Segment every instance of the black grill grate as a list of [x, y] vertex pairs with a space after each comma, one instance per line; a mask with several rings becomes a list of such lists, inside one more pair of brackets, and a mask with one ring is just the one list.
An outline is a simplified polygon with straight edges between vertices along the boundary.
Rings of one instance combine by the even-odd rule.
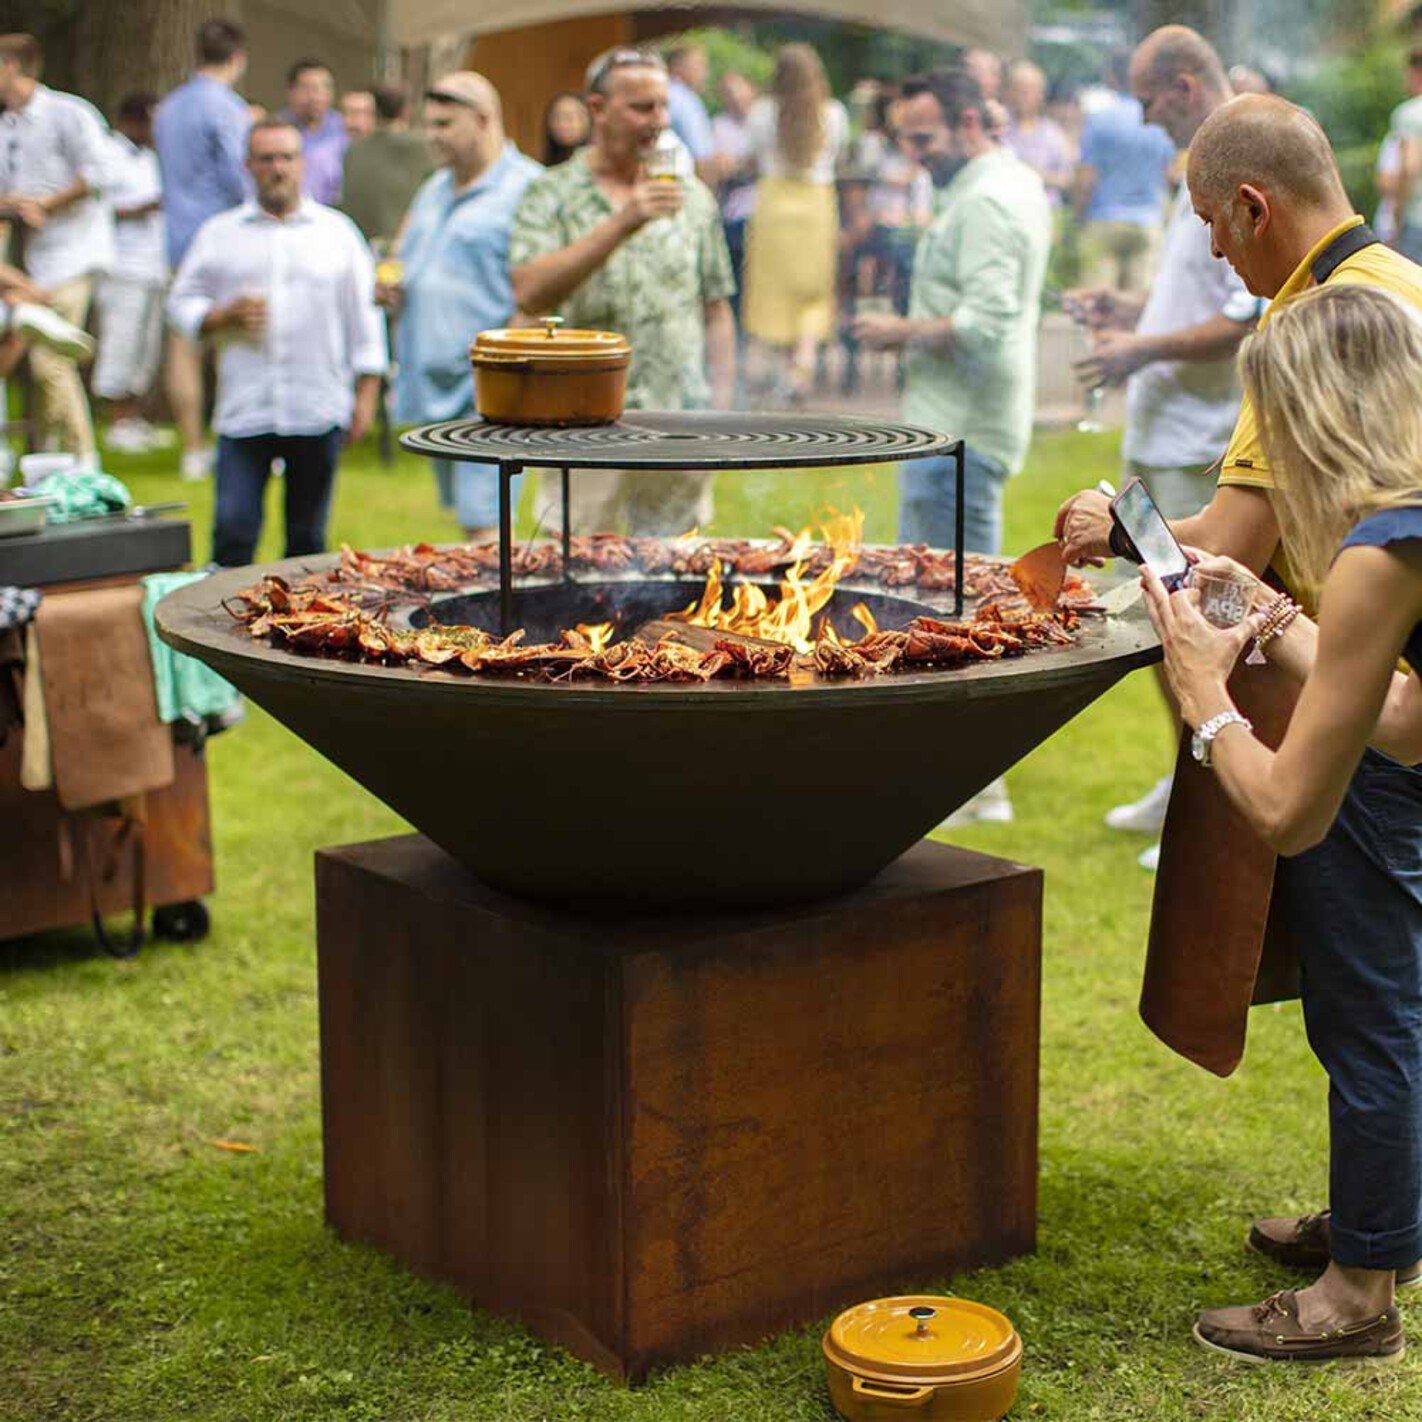
[[805, 467], [888, 462], [949, 454], [955, 441], [920, 427], [832, 415], [633, 412], [615, 424], [588, 427], [550, 428], [490, 424], [478, 419], [433, 425], [404, 434], [401, 442], [409, 451], [439, 458], [547, 468], [706, 470]]
[[562, 477], [563, 567], [569, 577], [570, 479], [571, 470], [702, 471], [797, 468], [895, 462], [951, 454], [955, 460], [957, 585], [955, 611], [961, 615], [963, 574], [964, 446], [961, 442], [916, 426], [871, 421], [850, 416], [638, 411], [613, 424], [570, 428], [498, 425], [477, 419], [434, 424], [405, 433], [400, 442], [409, 451], [429, 457], [495, 464], [499, 475], [500, 605], [503, 631], [513, 630], [511, 479], [525, 468], [559, 469]]

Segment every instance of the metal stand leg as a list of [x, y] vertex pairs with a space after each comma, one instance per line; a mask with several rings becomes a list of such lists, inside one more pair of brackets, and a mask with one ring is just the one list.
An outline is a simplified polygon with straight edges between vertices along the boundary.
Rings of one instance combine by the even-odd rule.
[[395, 456], [394, 432], [390, 414], [390, 386], [387, 377], [381, 377], [380, 387], [377, 405], [377, 432], [379, 456], [382, 466], [388, 468], [393, 465]]
[[570, 538], [570, 470], [565, 466], [561, 471], [562, 548], [563, 582], [571, 582]]
[[521, 470], [521, 466], [500, 463], [499, 468], [499, 529], [500, 551], [500, 615], [502, 632], [506, 637], [513, 629], [512, 558], [512, 517], [511, 498], [512, 480]]
[[959, 439], [954, 449], [956, 498], [955, 521], [955, 587], [954, 610], [955, 618], [962, 618], [964, 602], [965, 474], [965, 444]]

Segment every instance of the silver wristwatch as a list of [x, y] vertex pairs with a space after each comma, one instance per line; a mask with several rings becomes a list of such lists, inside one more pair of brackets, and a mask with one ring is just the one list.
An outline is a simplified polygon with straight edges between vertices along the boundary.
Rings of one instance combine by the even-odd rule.
[[1191, 743], [1192, 754], [1197, 763], [1204, 767], [1210, 767], [1212, 745], [1215, 738], [1224, 727], [1231, 724], [1239, 724], [1247, 731], [1252, 731], [1252, 723], [1238, 712], [1233, 710], [1227, 710], [1216, 715], [1205, 722], [1192, 734]]

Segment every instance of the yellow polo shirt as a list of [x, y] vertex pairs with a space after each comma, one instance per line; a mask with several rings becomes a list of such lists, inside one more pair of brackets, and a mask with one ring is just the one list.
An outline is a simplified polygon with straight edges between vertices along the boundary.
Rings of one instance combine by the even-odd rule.
[[[1329, 279], [1330, 284], [1351, 283], [1385, 288], [1422, 310], [1422, 268], [1383, 243], [1375, 243], [1351, 255], [1337, 267]], [[1234, 432], [1223, 460], [1219, 484], [1264, 489], [1273, 488], [1274, 482], [1264, 452], [1254, 409], [1247, 393], [1242, 402]], [[1341, 234], [1364, 223], [1359, 215], [1330, 230], [1306, 255], [1262, 315], [1259, 324], [1262, 329], [1277, 306], [1315, 285], [1311, 268], [1322, 252]], [[1299, 586], [1281, 546], [1271, 564], [1292, 595], [1312, 609], [1316, 604], [1316, 591]]]

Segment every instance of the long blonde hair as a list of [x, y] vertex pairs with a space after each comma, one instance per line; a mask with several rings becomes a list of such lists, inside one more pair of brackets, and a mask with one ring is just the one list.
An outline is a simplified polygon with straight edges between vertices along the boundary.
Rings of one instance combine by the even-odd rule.
[[790, 170], [805, 171], [812, 166], [824, 143], [826, 126], [824, 110], [829, 94], [829, 87], [823, 66], [816, 52], [807, 44], [793, 43], [782, 47], [778, 53], [771, 88], [777, 104], [776, 142], [779, 153]]
[[1265, 326], [1245, 344], [1240, 360], [1244, 385], [1256, 411], [1274, 482], [1270, 495], [1291, 567], [1312, 587], [1320, 587], [1341, 542], [1355, 522], [1385, 508], [1422, 503], [1422, 314], [1386, 290], [1353, 283], [1316, 288], [1275, 308]]

